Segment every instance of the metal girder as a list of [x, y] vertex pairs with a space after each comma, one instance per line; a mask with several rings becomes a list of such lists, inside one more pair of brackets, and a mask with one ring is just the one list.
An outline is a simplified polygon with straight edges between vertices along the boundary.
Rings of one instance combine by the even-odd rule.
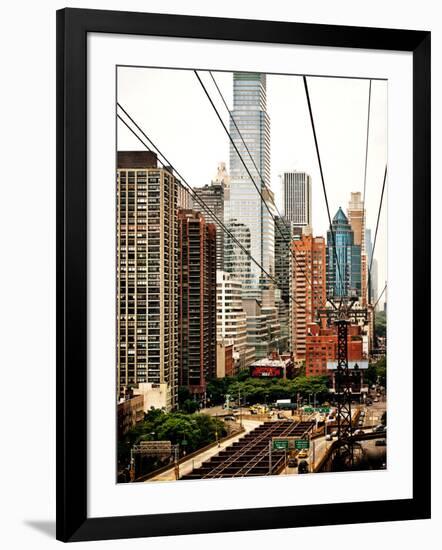
[[354, 460], [354, 449], [351, 402], [352, 396], [351, 380], [348, 363], [348, 325], [352, 322], [357, 322], [362, 319], [366, 322], [367, 318], [367, 309], [352, 309], [356, 302], [355, 298], [341, 298], [339, 309], [330, 309], [330, 308], [318, 310], [319, 315], [326, 315], [329, 321], [334, 322], [337, 328], [337, 368], [335, 374], [337, 410], [338, 440], [342, 443], [337, 447], [336, 456], [344, 461], [349, 461], [351, 466], [353, 466]]
[[338, 439], [344, 443], [339, 448], [339, 454], [343, 454], [348, 453], [352, 465], [353, 463], [353, 440], [351, 400], [351, 382], [348, 365], [348, 327], [349, 321], [341, 319], [335, 322], [338, 333], [337, 356], [337, 368], [335, 378], [336, 386], [337, 408]]

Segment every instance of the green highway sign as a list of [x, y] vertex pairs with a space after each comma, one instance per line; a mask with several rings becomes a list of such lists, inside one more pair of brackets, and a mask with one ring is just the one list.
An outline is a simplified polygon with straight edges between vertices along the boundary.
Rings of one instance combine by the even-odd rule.
[[304, 449], [309, 449], [309, 439], [300, 439], [293, 437], [288, 437], [286, 438], [272, 438], [272, 446], [273, 450], [286, 450], [293, 449], [297, 450]]
[[287, 440], [274, 440], [273, 443], [273, 449], [276, 450], [281, 450], [288, 449], [289, 447], [289, 441]]
[[303, 410], [304, 413], [311, 413], [315, 412], [324, 413], [329, 413], [330, 411], [330, 407], [304, 407]]
[[299, 450], [304, 449], [309, 449], [309, 440], [307, 439], [299, 439], [295, 440], [295, 449]]

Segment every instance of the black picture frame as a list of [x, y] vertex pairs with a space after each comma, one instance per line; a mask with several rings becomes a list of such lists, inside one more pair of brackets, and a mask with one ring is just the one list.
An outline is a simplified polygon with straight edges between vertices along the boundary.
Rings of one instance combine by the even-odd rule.
[[[297, 23], [76, 9], [65, 9], [57, 12], [57, 386], [57, 540], [78, 541], [264, 529], [430, 518], [430, 187], [430, 32], [392, 29], [351, 27]], [[247, 509], [96, 518], [87, 518], [87, 194], [87, 34], [93, 32], [303, 45], [405, 51], [413, 53], [413, 321], [413, 407], [426, 422], [415, 420], [412, 427], [413, 447], [413, 495], [412, 499]]]

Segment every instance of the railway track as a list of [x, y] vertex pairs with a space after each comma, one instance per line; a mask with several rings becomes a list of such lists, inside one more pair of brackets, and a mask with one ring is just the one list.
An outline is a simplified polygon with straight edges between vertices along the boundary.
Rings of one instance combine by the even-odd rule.
[[[239, 440], [204, 462], [190, 473], [180, 479], [208, 479], [228, 477], [247, 477], [269, 475], [270, 466], [269, 453], [269, 441], [274, 437], [288, 436], [301, 438], [307, 435], [313, 428], [314, 422], [273, 421], [264, 423], [247, 434]], [[284, 451], [272, 450], [271, 475], [279, 472], [284, 462], [285, 455]]]

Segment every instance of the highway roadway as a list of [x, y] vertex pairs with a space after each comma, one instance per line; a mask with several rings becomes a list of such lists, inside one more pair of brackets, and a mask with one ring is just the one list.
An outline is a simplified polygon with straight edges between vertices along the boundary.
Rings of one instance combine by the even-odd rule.
[[[243, 426], [245, 431], [219, 444], [219, 446], [214, 446], [207, 450], [200, 453], [192, 458], [181, 463], [179, 469], [180, 477], [190, 473], [195, 468], [199, 467], [202, 463], [218, 453], [223, 449], [237, 441], [247, 433], [251, 431], [262, 423], [261, 421], [247, 420], [243, 420]], [[159, 481], [175, 481], [175, 476], [174, 467], [173, 464], [170, 468], [154, 477], [147, 480], [144, 482]]]

